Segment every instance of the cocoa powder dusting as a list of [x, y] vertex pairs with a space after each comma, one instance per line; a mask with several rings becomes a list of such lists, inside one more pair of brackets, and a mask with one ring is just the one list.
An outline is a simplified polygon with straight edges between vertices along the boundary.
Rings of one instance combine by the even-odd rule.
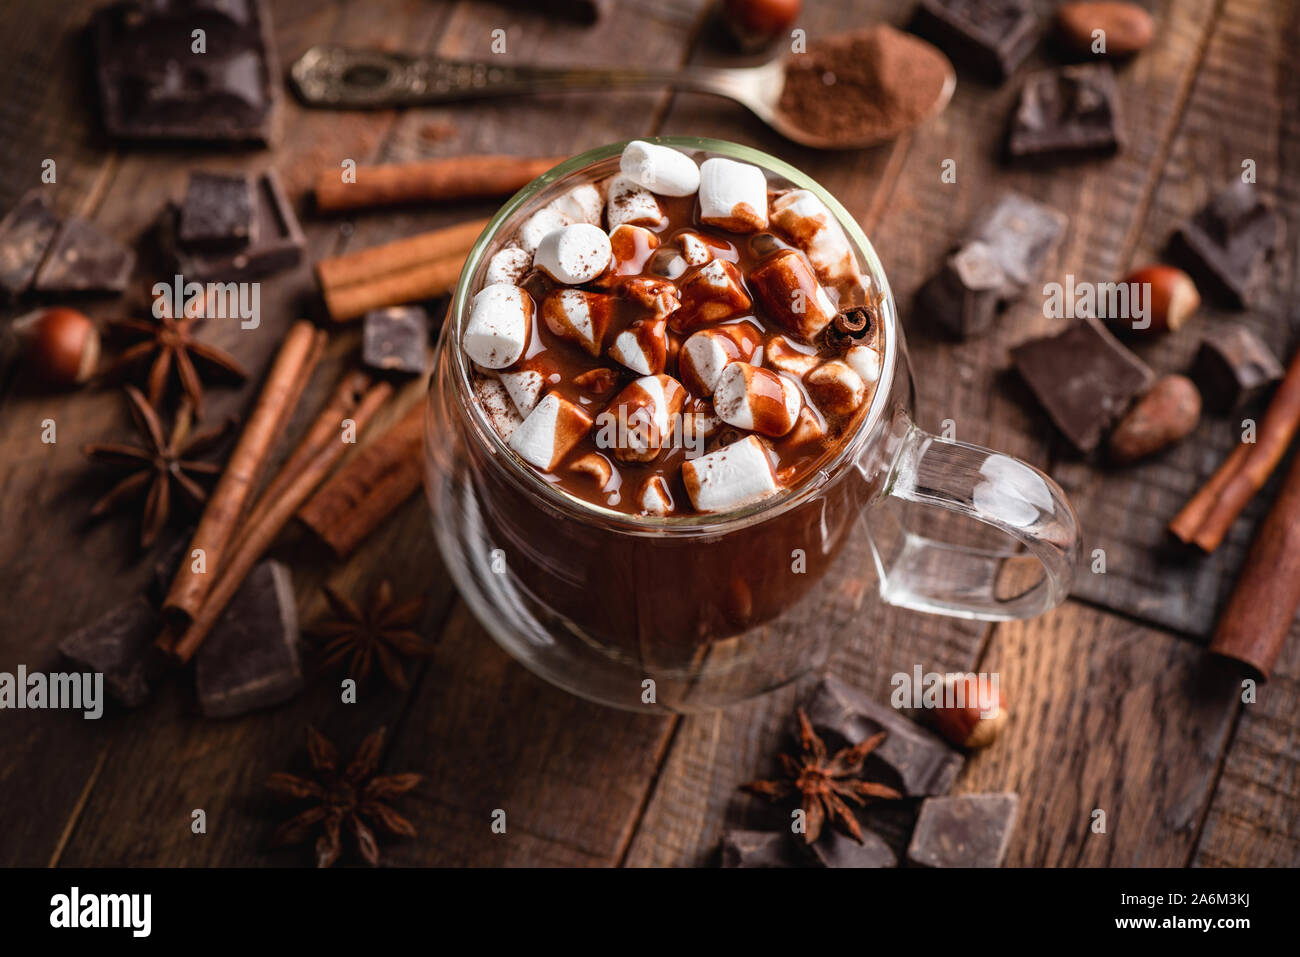
[[787, 120], [809, 132], [842, 143], [891, 138], [928, 115], [939, 98], [952, 68], [944, 55], [930, 44], [886, 25], [878, 26], [814, 42], [805, 53], [790, 57], [778, 108]]

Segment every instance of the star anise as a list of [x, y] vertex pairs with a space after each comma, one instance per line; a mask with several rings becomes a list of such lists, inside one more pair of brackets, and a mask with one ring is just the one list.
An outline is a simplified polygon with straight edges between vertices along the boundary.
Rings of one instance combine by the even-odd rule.
[[397, 688], [406, 689], [408, 685], [401, 658], [405, 656], [427, 656], [432, 650], [413, 629], [426, 605], [423, 597], [395, 603], [391, 584], [384, 580], [372, 591], [364, 608], [326, 585], [323, 590], [334, 616], [318, 625], [310, 631], [321, 642], [322, 668], [329, 668], [347, 659], [348, 674], [359, 682], [367, 677], [376, 658], [387, 679]]
[[361, 857], [373, 867], [379, 864], [379, 850], [375, 831], [391, 837], [415, 837], [414, 825], [385, 802], [413, 790], [422, 779], [422, 775], [411, 773], [379, 776], [375, 774], [382, 752], [385, 730], [381, 728], [367, 736], [347, 767], [341, 770], [338, 752], [333, 744], [313, 728], [307, 727], [307, 742], [313, 776], [304, 777], [282, 772], [270, 775], [266, 786], [273, 796], [284, 801], [310, 802], [310, 806], [280, 826], [272, 837], [275, 846], [289, 846], [303, 843], [319, 830], [315, 846], [317, 867], [331, 867], [340, 857], [342, 848], [341, 833], [345, 827], [352, 834]]
[[796, 793], [800, 795], [806, 823], [805, 842], [811, 844], [817, 840], [827, 818], [859, 842], [863, 842], [860, 826], [855, 815], [842, 799], [846, 798], [863, 807], [868, 797], [897, 799], [903, 796], [891, 787], [859, 779], [866, 757], [887, 737], [883, 731], [829, 757], [825, 743], [816, 733], [803, 709], [798, 709], [800, 753], [797, 757], [785, 754], [779, 755], [784, 775], [783, 779], [754, 781], [742, 786], [747, 791], [776, 801]]
[[167, 390], [173, 368], [183, 393], [189, 399], [197, 414], [201, 415], [203, 406], [203, 382], [197, 366], [203, 366], [223, 372], [238, 381], [246, 380], [248, 373], [229, 353], [194, 339], [193, 331], [200, 318], [176, 318], [165, 314], [155, 321], [130, 318], [119, 318], [106, 320], [111, 331], [140, 338], [123, 351], [101, 374], [105, 377], [113, 377], [149, 361], [146, 390], [150, 403], [157, 407]]
[[222, 470], [220, 464], [196, 460], [218, 445], [235, 422], [229, 420], [215, 428], [190, 436], [192, 414], [188, 402], [183, 402], [176, 415], [170, 436], [166, 434], [158, 414], [137, 389], [128, 385], [125, 391], [133, 424], [143, 441], [139, 446], [122, 443], [94, 443], [83, 446], [83, 453], [95, 462], [131, 471], [92, 507], [91, 516], [99, 516], [125, 502], [145, 496], [140, 543], [142, 548], [150, 547], [166, 524], [171, 510], [173, 487], [194, 509], [200, 509], [206, 501], [208, 492], [191, 476], [217, 474]]

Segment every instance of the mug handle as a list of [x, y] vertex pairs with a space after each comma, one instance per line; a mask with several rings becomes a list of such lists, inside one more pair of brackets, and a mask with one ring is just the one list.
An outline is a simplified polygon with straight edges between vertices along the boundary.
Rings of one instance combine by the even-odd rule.
[[[1008, 548], [999, 550], [975, 548], [929, 539], [901, 527], [901, 542], [886, 556], [871, 536], [883, 601], [894, 606], [974, 620], [1003, 620], [1033, 617], [1049, 610], [1065, 599], [1081, 549], [1078, 519], [1059, 485], [1044, 473], [1015, 458], [977, 446], [932, 435], [907, 421], [903, 440], [882, 495], [907, 502], [954, 511], [1000, 531], [1009, 537]], [[1022, 588], [1028, 570], [1033, 580]]]

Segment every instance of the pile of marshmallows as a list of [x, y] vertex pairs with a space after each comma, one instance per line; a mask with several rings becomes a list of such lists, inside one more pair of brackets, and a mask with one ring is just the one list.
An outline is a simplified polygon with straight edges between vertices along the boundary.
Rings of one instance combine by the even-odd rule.
[[[620, 174], [605, 184], [580, 184], [532, 215], [488, 263], [484, 288], [474, 296], [461, 346], [481, 371], [492, 370], [475, 381], [476, 397], [493, 426], [523, 460], [551, 473], [582, 438], [607, 415], [638, 425], [611, 454], [624, 463], [653, 461], [682, 410], [713, 409], [686, 419], [707, 432], [724, 423], [752, 433], [810, 443], [845, 422], [870, 399], [880, 372], [879, 344], [851, 346], [841, 357], [818, 355], [816, 339], [839, 311], [828, 289], [844, 304], [863, 284], [852, 249], [830, 210], [808, 190], [792, 189], [769, 197], [765, 173], [755, 166], [715, 156], [698, 165], [691, 157], [668, 147], [633, 140], [621, 155]], [[546, 386], [557, 380], [532, 348], [535, 301], [520, 283], [534, 269], [560, 284], [542, 300], [541, 317], [550, 331], [598, 358], [603, 353], [638, 376], [597, 416]], [[682, 464], [682, 477], [693, 506], [703, 513], [735, 508], [776, 493], [782, 485], [767, 445], [754, 434]], [[738, 234], [774, 230], [797, 249], [778, 244], [746, 278], [768, 317], [783, 328], [767, 340], [752, 322], [718, 323], [750, 314], [753, 303], [737, 269], [706, 236], [687, 230], [674, 237], [675, 249], [661, 249], [656, 229], [667, 224], [657, 196], [684, 197], [697, 193], [700, 223]], [[674, 511], [672, 497], [662, 477], [655, 475], [636, 491], [641, 512], [660, 516]], [[648, 312], [606, 344], [614, 294], [636, 301]], [[590, 454], [570, 467], [608, 478], [609, 462]], [[595, 369], [572, 380], [581, 388], [609, 373], [609, 369]], [[670, 350], [677, 347], [678, 380], [664, 374]], [[642, 275], [653, 256], [652, 276]]]

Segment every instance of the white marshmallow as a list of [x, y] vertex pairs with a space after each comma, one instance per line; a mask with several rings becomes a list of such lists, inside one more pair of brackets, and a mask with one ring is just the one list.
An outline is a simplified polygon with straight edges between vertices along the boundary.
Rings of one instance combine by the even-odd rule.
[[599, 226], [602, 220], [604, 205], [604, 198], [600, 190], [593, 184], [582, 184], [570, 190], [548, 204], [548, 208], [560, 213], [573, 223], [585, 223]]
[[548, 205], [527, 218], [520, 228], [516, 238], [520, 246], [529, 254], [534, 254], [545, 236], [557, 229], [570, 224], [571, 218]]
[[700, 216], [702, 222], [735, 232], [753, 232], [767, 227], [768, 220], [767, 203], [767, 183], [763, 171], [755, 166], [715, 156], [705, 161], [700, 168], [701, 180], [699, 188]]
[[643, 376], [655, 375], [663, 371], [667, 356], [667, 344], [666, 323], [662, 318], [636, 321], [618, 335], [608, 351], [609, 356], [633, 371]]
[[485, 285], [500, 283], [506, 283], [517, 285], [532, 266], [533, 256], [519, 246], [506, 246], [491, 257], [485, 275]]
[[833, 359], [827, 361], [811, 372], [804, 379], [805, 385], [812, 400], [823, 414], [834, 416], [846, 416], [857, 410], [866, 399], [867, 391], [863, 379], [843, 360]]
[[818, 334], [834, 319], [837, 311], [804, 255], [795, 249], [786, 249], [769, 257], [750, 272], [748, 279], [756, 297], [766, 309], [770, 317], [803, 342], [813, 342]]
[[626, 177], [618, 176], [610, 183], [608, 200], [605, 213], [608, 227], [611, 232], [619, 226], [625, 224], [655, 227], [661, 225], [663, 218], [662, 210], [652, 193]]
[[829, 210], [816, 195], [806, 189], [795, 189], [774, 199], [771, 208], [772, 225], [806, 254], [818, 277], [822, 282], [834, 285], [858, 280], [858, 271], [855, 256], [841, 227]]
[[784, 337], [776, 336], [767, 343], [764, 354], [764, 365], [780, 373], [791, 376], [797, 379], [801, 378], [818, 364], [820, 358], [814, 353], [810, 354], [802, 351]]
[[600, 227], [585, 223], [576, 223], [554, 230], [543, 237], [534, 255], [534, 264], [558, 282], [568, 285], [578, 285], [591, 281], [609, 268], [612, 252], [610, 238]]
[[749, 504], [776, 493], [779, 488], [764, 446], [758, 438], [752, 435], [709, 454], [684, 462], [682, 469], [684, 483], [695, 508], [702, 512], [716, 512]]
[[795, 381], [771, 371], [742, 362], [732, 362], [725, 367], [719, 379], [714, 395], [715, 411], [723, 421], [737, 428], [758, 432], [773, 437], [784, 435], [794, 427], [802, 404], [802, 395]]
[[686, 395], [681, 385], [672, 377], [661, 374], [645, 376], [634, 381], [624, 388], [596, 419], [598, 430], [596, 441], [598, 446], [607, 449], [621, 461], [647, 462], [657, 456], [670, 436], [674, 420], [681, 411]]
[[700, 172], [693, 159], [675, 149], [638, 140], [634, 140], [626, 146], [621, 156], [620, 167], [622, 174], [644, 188], [661, 195], [675, 197], [687, 196], [697, 191], [700, 184]]
[[865, 346], [854, 346], [847, 351], [844, 357], [845, 362], [861, 377], [864, 382], [873, 383], [879, 379], [880, 371], [880, 358], [878, 353], [872, 348]]
[[544, 471], [552, 471], [563, 457], [590, 429], [593, 419], [581, 408], [552, 392], [545, 396], [509, 438], [510, 447], [527, 462]]
[[548, 329], [557, 335], [577, 343], [593, 356], [599, 356], [612, 315], [612, 297], [605, 294], [565, 288], [552, 291], [542, 303], [542, 315]]
[[496, 432], [504, 440], [509, 440], [523, 420], [517, 411], [503, 385], [497, 380], [485, 377], [477, 377], [474, 382], [473, 389], [476, 400]]
[[685, 340], [679, 359], [679, 369], [683, 383], [695, 396], [712, 395], [726, 366], [735, 361], [749, 362], [762, 342], [756, 329], [744, 322], [730, 325], [706, 329], [695, 333]]
[[647, 479], [643, 484], [639, 494], [638, 501], [642, 511], [647, 514], [659, 516], [663, 516], [671, 513], [673, 509], [673, 502], [671, 494], [665, 481], [661, 476], [655, 475]]
[[525, 368], [513, 371], [504, 371], [499, 374], [499, 378], [520, 414], [526, 416], [536, 407], [546, 383], [542, 374], [538, 370]]
[[463, 335], [462, 346], [472, 360], [485, 368], [500, 369], [510, 366], [521, 358], [528, 344], [534, 310], [533, 300], [524, 289], [508, 283], [496, 283], [484, 287], [473, 297], [469, 319]]
[[687, 232], [680, 235], [677, 240], [680, 245], [683, 257], [688, 265], [701, 265], [714, 258], [713, 254], [710, 248], [698, 234]]

